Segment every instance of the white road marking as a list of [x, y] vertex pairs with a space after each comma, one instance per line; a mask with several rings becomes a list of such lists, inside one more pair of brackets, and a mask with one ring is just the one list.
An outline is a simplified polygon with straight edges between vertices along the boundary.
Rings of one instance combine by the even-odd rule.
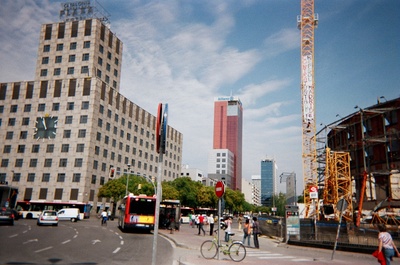
[[117, 251], [118, 253], [121, 248], [119, 247], [117, 248], [113, 251], [113, 254], [117, 253]]
[[65, 244], [70, 242], [72, 240], [67, 240], [63, 242], [60, 244]]
[[28, 240], [24, 242], [22, 243], [25, 244], [33, 242], [37, 242], [39, 240], [37, 239], [30, 239], [32, 240]]
[[18, 234], [13, 234], [15, 235], [10, 235], [9, 238], [12, 238], [18, 236]]
[[35, 253], [37, 253], [48, 250], [54, 248], [50, 246], [50, 247], [45, 248], [35, 251]]
[[123, 240], [119, 243], [122, 245], [124, 245], [124, 241]]
[[100, 240], [96, 239], [97, 240], [92, 240], [92, 244], [94, 245], [95, 244], [101, 242]]

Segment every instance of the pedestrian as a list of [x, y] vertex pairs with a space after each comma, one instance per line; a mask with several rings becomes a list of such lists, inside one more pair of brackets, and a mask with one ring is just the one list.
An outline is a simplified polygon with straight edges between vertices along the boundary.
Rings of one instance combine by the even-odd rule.
[[259, 248], [259, 245], [258, 236], [260, 232], [259, 223], [257, 220], [257, 217], [253, 217], [253, 227], [252, 225], [253, 233], [253, 239], [255, 248]]
[[106, 226], [108, 217], [107, 214], [106, 209], [103, 209], [102, 213], [101, 214], [101, 225], [105, 224]]
[[191, 216], [191, 227], [194, 228], [195, 224], [196, 215], [192, 213]]
[[247, 237], [247, 243], [250, 248], [251, 227], [249, 219], [246, 218], [245, 223], [243, 227], [244, 236], [243, 237], [243, 243], [244, 245]]
[[397, 248], [392, 239], [391, 235], [387, 232], [385, 224], [379, 224], [378, 227], [379, 231], [380, 231], [378, 235], [379, 243], [378, 252], [382, 251], [386, 261], [386, 265], [390, 265], [390, 263], [395, 255], [395, 251], [398, 257], [400, 254]]
[[198, 234], [199, 236], [201, 231], [202, 231], [204, 236], [205, 236], [205, 231], [203, 227], [204, 223], [204, 217], [203, 215], [199, 215], [198, 220]]
[[243, 215], [241, 214], [239, 214], [238, 219], [238, 229], [241, 230], [242, 228], [243, 219]]
[[224, 221], [226, 226], [225, 233], [225, 242], [228, 242], [229, 240], [229, 239], [231, 232], [232, 218], [230, 217], [226, 217], [225, 221]]
[[208, 217], [208, 222], [210, 226], [210, 236], [213, 236], [214, 223], [214, 219], [213, 214], [209, 214], [211, 215]]

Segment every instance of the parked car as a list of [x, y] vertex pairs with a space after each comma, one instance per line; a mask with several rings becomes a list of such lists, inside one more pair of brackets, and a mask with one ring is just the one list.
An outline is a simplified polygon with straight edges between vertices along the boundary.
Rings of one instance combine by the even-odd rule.
[[57, 211], [51, 210], [44, 210], [39, 216], [37, 220], [37, 225], [50, 225], [57, 226], [58, 224], [58, 220], [59, 220]]
[[11, 208], [1, 207], [0, 210], [0, 221], [1, 223], [5, 223], [10, 225], [14, 225], [14, 214]]

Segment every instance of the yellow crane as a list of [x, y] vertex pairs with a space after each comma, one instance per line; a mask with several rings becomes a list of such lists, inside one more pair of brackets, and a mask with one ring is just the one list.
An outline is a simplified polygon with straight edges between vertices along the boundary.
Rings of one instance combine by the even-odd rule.
[[318, 24], [318, 15], [314, 13], [314, 0], [301, 0], [301, 14], [297, 18], [298, 27], [301, 31], [301, 90], [302, 112], [302, 150], [304, 189], [305, 217], [310, 217], [313, 215], [317, 214], [317, 207], [318, 203], [310, 199], [310, 192], [311, 187], [318, 187], [317, 169], [316, 132], [315, 106], [314, 95], [315, 90], [314, 69], [314, 30]]

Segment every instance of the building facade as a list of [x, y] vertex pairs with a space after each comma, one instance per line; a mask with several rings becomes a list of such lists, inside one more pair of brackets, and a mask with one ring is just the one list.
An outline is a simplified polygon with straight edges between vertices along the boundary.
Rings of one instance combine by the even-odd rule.
[[[354, 181], [354, 187], [355, 199], [358, 203], [364, 196], [363, 203], [363, 209], [370, 210], [374, 209], [379, 202], [382, 206], [391, 205], [400, 208], [400, 201], [398, 181], [398, 175], [400, 168], [400, 98], [389, 100], [381, 100], [382, 96], [375, 105], [365, 108], [361, 108], [357, 107], [357, 111], [328, 125], [316, 135], [318, 139], [325, 139], [325, 141], [321, 141], [320, 155], [322, 158], [326, 145], [333, 151], [340, 151], [349, 152], [351, 158], [350, 165], [351, 176]], [[321, 175], [326, 165], [318, 165], [322, 170]], [[365, 194], [361, 195], [363, 189], [365, 190]]]
[[181, 172], [180, 176], [183, 177], [187, 177], [191, 178], [191, 180], [198, 182], [202, 182], [204, 177], [203, 171], [199, 169], [195, 168], [190, 168], [189, 165], [182, 165], [181, 168]]
[[256, 205], [257, 206], [261, 206], [261, 175], [253, 175], [251, 176], [252, 188], [253, 188], [252, 193], [252, 204]]
[[[86, 19], [47, 24], [41, 26], [35, 81], [0, 83], [0, 150], [1, 154], [0, 179], [12, 187], [18, 188], [17, 200], [79, 201], [97, 205], [99, 188], [108, 181], [111, 166], [116, 169], [117, 177], [127, 171], [129, 163], [131, 171], [154, 179], [158, 176], [159, 164], [155, 136], [157, 118], [119, 93], [123, 43], [103, 22], [97, 19]], [[167, 146], [163, 160], [161, 176], [165, 180], [172, 180], [180, 176], [183, 136], [180, 132], [169, 126], [167, 134]]]
[[[231, 184], [229, 187], [234, 190], [241, 190], [242, 180], [242, 137], [243, 115], [243, 109], [242, 104], [238, 97], [229, 97], [221, 97], [215, 98], [214, 107], [214, 122], [213, 145], [213, 149], [228, 149], [234, 154], [234, 167]], [[209, 169], [209, 173], [217, 173]]]
[[276, 168], [276, 163], [274, 159], [270, 159], [269, 158], [261, 160], [261, 201], [262, 205], [267, 206], [269, 207], [274, 206], [273, 197], [276, 193], [277, 191]]

